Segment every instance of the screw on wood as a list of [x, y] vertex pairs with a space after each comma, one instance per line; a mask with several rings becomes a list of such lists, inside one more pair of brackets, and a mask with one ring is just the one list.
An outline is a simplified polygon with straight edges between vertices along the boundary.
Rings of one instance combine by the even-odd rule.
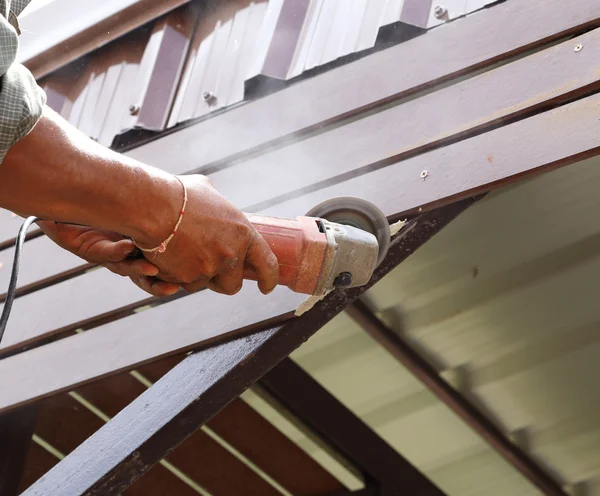
[[434, 8], [434, 16], [438, 19], [442, 19], [446, 16], [448, 12], [446, 8], [440, 5], [439, 5]]
[[212, 92], [208, 91], [204, 91], [206, 92], [203, 92], [203, 97], [204, 101], [210, 105], [216, 100], [216, 96]]
[[580, 52], [583, 48], [583, 44], [580, 43], [580, 44], [575, 45], [574, 50], [576, 52]]
[[424, 180], [429, 176], [429, 172], [427, 170], [423, 170], [420, 175], [420, 177]]

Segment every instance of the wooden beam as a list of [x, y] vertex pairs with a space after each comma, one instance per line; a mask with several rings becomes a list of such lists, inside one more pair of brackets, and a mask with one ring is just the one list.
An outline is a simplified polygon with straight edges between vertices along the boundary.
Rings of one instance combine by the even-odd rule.
[[561, 485], [526, 453], [518, 446], [509, 440], [505, 434], [476, 407], [467, 400], [443, 379], [431, 365], [412, 348], [408, 342], [378, 319], [368, 307], [361, 301], [357, 300], [346, 309], [346, 313], [377, 342], [402, 364], [436, 396], [493, 447], [508, 462], [544, 494], [550, 496], [567, 496]]
[[21, 480], [17, 494], [21, 494], [59, 462], [59, 459], [35, 442], [30, 442]]
[[327, 495], [343, 487], [340, 482], [331, 475], [301, 449], [275, 428], [263, 417], [245, 402], [237, 398], [206, 424], [221, 437], [268, 474], [292, 494], [296, 496], [308, 496]]
[[[286, 323], [191, 355], [132, 403], [33, 486], [24, 494], [50, 496], [66, 491], [72, 494], [119, 494], [142, 474], [272, 368], [374, 284], [392, 270], [472, 203], [471, 201], [453, 205], [434, 213], [428, 213], [415, 220], [393, 240], [387, 257], [377, 269], [371, 282], [362, 288], [335, 291], [305, 314]], [[438, 495], [442, 492], [405, 461], [403, 465], [408, 487], [419, 488], [418, 494]], [[106, 454], [102, 457], [96, 456], [99, 451]]]
[[414, 469], [397, 451], [378, 436], [363, 422], [300, 367], [290, 359], [286, 359], [260, 380], [261, 387], [288, 411], [293, 414], [353, 465], [362, 469], [368, 480], [374, 480], [396, 494], [442, 494], [440, 490], [424, 487], [421, 480], [415, 476]]
[[[68, 394], [61, 394], [46, 399], [39, 403], [39, 409], [35, 429], [35, 433], [61, 453], [69, 454], [83, 442], [105, 424], [104, 420]], [[127, 491], [131, 495], [150, 496], [154, 494], [166, 494], [171, 491], [182, 496], [197, 496], [198, 493], [162, 466], [157, 465]], [[38, 478], [44, 474], [38, 474]]]
[[[296, 496], [306, 496], [325, 495], [342, 488], [341, 484], [315, 461], [244, 401], [238, 398], [229, 404], [207, 424], [211, 431], [231, 446], [283, 487]], [[267, 495], [267, 490], [249, 469], [243, 470], [239, 462], [224, 454], [204, 432], [197, 431], [168, 456], [167, 460], [213, 494], [238, 494], [244, 491]], [[148, 388], [128, 372], [95, 382], [77, 389], [78, 393], [108, 416], [114, 417]], [[136, 370], [144, 379], [155, 382], [186, 357], [177, 356], [149, 364]], [[197, 459], [204, 459], [206, 463], [198, 464]], [[155, 472], [155, 467], [149, 473]]]
[[37, 407], [34, 405], [0, 415], [0, 495], [5, 496], [13, 496], [17, 495], [29, 447], [30, 446], [36, 419]]

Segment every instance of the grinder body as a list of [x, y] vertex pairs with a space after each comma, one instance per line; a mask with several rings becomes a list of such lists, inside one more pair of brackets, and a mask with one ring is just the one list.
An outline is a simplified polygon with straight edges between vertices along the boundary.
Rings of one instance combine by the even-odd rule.
[[[372, 234], [356, 227], [334, 223], [320, 218], [300, 216], [294, 219], [284, 219], [247, 214], [248, 219], [267, 242], [278, 259], [280, 274], [279, 284], [286, 286], [295, 292], [312, 295], [323, 295], [339, 286], [348, 287], [361, 286], [369, 281], [377, 264], [379, 247], [376, 237]], [[256, 280], [256, 275], [251, 268], [245, 268], [244, 279]]]

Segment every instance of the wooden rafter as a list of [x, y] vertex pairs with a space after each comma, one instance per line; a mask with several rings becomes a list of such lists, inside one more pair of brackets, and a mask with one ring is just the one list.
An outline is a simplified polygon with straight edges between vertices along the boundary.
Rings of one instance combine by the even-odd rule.
[[353, 320], [378, 343], [403, 365], [435, 395], [484, 439], [502, 456], [535, 486], [548, 496], [567, 496], [561, 485], [537, 463], [522, 449], [514, 443], [491, 421], [475, 406], [449, 384], [438, 374], [437, 370], [418, 354], [404, 338], [381, 322], [362, 301], [357, 300], [345, 310]]

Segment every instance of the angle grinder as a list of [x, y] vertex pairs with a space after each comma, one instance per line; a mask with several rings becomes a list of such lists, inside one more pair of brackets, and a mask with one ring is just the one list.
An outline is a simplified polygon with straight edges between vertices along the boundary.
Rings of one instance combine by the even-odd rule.
[[[342, 197], [329, 200], [318, 205], [309, 211], [306, 216], [301, 216], [294, 219], [284, 219], [247, 214], [248, 219], [267, 242], [278, 259], [280, 274], [279, 284], [286, 286], [294, 292], [317, 296], [321, 296], [338, 287], [356, 287], [364, 285], [369, 282], [375, 269], [386, 256], [390, 243], [390, 228], [386, 217], [376, 206], [362, 199], [349, 197]], [[256, 280], [256, 274], [249, 268], [244, 271], [244, 279]]]

